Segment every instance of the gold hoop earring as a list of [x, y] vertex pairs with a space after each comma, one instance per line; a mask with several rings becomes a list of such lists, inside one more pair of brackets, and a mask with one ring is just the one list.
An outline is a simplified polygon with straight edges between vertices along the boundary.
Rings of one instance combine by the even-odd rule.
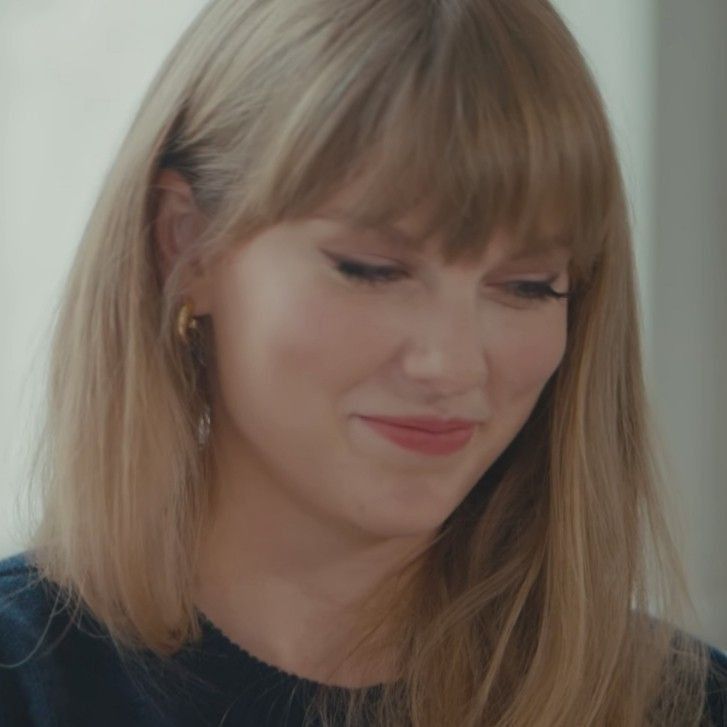
[[196, 331], [198, 330], [198, 325], [197, 321], [192, 315], [192, 305], [190, 301], [186, 301], [180, 308], [177, 318], [177, 334], [180, 340], [185, 346], [189, 346], [189, 333], [190, 329]]

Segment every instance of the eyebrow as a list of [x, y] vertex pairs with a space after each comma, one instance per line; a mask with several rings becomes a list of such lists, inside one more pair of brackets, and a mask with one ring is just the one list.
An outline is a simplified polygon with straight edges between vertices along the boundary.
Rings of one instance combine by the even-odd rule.
[[[357, 232], [373, 232], [385, 238], [394, 248], [410, 250], [417, 243], [415, 238], [397, 227], [384, 223], [369, 223], [357, 219], [343, 210], [332, 210], [325, 213], [318, 213], [310, 216], [311, 219], [323, 219], [342, 224]], [[510, 262], [550, 260], [564, 255], [570, 256], [570, 247], [559, 238], [555, 236], [544, 241], [542, 245], [536, 249], [526, 246], [521, 246], [506, 256], [505, 261]]]

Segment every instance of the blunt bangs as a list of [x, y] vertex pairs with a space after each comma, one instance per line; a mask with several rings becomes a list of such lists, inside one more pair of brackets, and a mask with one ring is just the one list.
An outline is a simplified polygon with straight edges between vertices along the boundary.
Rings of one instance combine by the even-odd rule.
[[[586, 279], [606, 237], [617, 181], [610, 173], [613, 153], [594, 88], [588, 76], [575, 83], [556, 32], [543, 32], [539, 43], [525, 42], [520, 36], [535, 19], [524, 20], [527, 4], [515, 9], [507, 3], [452, 3], [449, 9], [427, 15], [403, 4], [386, 9], [403, 16], [385, 20], [403, 27], [389, 37], [366, 38], [353, 19], [342, 19], [324, 48], [311, 53], [311, 62], [279, 89], [280, 97], [261, 117], [252, 134], [256, 137], [245, 175], [250, 182], [231, 206], [249, 230], [315, 212], [336, 191], [357, 180], [366, 180], [349, 212], [363, 227], [391, 224], [409, 212], [421, 210], [426, 223], [414, 239], [417, 244], [433, 234], [442, 235], [445, 261], [480, 258], [495, 229], [501, 226], [514, 236], [517, 249], [563, 245], [571, 254], [571, 273], [574, 284]], [[344, 78], [331, 79], [333, 58], [356, 56], [343, 66], [356, 69]]]

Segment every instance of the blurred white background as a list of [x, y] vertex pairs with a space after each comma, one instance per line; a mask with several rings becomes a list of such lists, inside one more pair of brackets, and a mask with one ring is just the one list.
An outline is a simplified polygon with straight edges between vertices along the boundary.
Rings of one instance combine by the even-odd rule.
[[[643, 318], [642, 323], [648, 383], [662, 437], [670, 457], [669, 488], [681, 526], [677, 534], [693, 594], [697, 618], [684, 625], [716, 646], [727, 648], [727, 433], [727, 348], [727, 204], [725, 174], [727, 167], [727, 44], [727, 4], [722, 0], [610, 0], [555, 0], [589, 61], [604, 94], [618, 144], [631, 202]], [[93, 0], [3, 0], [0, 4], [0, 321], [0, 558], [24, 547], [17, 499], [23, 494], [29, 451], [42, 394], [50, 319], [69, 265], [102, 180], [146, 88], [167, 52], [206, 0], [97, 2]]]

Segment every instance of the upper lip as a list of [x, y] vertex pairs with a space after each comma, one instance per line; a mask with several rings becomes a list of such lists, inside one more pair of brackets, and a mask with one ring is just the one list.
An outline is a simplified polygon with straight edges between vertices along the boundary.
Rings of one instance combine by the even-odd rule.
[[423, 417], [411, 416], [392, 416], [366, 415], [361, 418], [375, 420], [396, 425], [432, 432], [442, 432], [471, 427], [478, 423], [476, 420], [456, 418]]

